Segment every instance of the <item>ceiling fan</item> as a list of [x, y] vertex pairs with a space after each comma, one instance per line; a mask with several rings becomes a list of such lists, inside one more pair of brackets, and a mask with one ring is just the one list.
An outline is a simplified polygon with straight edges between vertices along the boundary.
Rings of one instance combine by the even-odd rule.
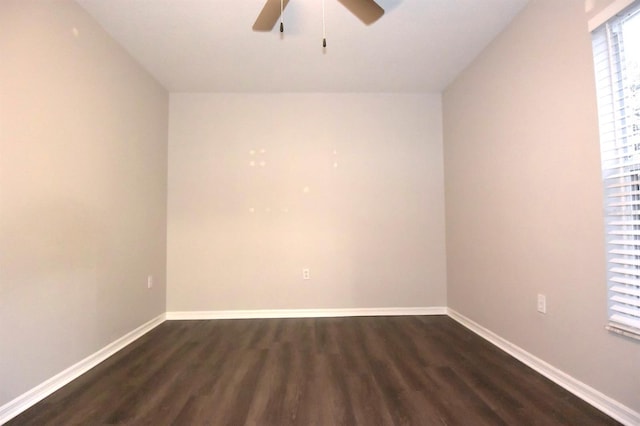
[[[375, 22], [384, 14], [384, 10], [373, 0], [337, 0], [365, 24], [369, 25]], [[289, 2], [289, 0], [267, 0], [263, 8], [252, 27], [253, 31], [267, 32], [271, 31], [280, 17], [281, 13]], [[281, 31], [283, 30], [281, 22]]]

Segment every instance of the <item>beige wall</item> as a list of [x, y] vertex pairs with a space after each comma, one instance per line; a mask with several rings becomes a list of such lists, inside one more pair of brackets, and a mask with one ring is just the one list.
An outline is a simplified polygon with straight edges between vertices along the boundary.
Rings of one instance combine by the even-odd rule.
[[[640, 412], [640, 343], [604, 331], [606, 312], [605, 260], [596, 103], [590, 37], [587, 31], [583, 1], [533, 0], [517, 18], [443, 94], [447, 228], [448, 304], [452, 308], [567, 373]], [[548, 314], [536, 313], [536, 296], [539, 292], [547, 296]]]
[[[166, 157], [168, 94], [123, 51], [84, 11], [71, 1], [47, 1], [0, 0], [0, 406], [165, 311]], [[151, 291], [146, 288], [147, 273], [155, 276], [155, 286]]]
[[[441, 100], [439, 95], [274, 94], [214, 94], [208, 95], [172, 94], [170, 111], [168, 241], [168, 311], [246, 309], [405, 307], [446, 306], [446, 292], [441, 124]], [[301, 269], [310, 268], [311, 280], [302, 280]]]

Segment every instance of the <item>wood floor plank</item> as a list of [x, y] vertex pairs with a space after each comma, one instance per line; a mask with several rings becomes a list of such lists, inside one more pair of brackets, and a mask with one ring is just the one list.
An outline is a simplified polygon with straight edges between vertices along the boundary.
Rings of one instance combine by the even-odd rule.
[[382, 317], [176, 321], [166, 322], [82, 376], [10, 421], [7, 425], [228, 425], [232, 426], [343, 425], [385, 426], [416, 425], [617, 425], [615, 421], [445, 316], [412, 316], [406, 317]]
[[287, 425], [292, 424], [296, 416], [298, 388], [294, 388], [293, 395], [290, 384], [294, 383], [299, 387], [300, 373], [300, 364], [294, 361], [293, 351], [290, 344], [285, 343], [268, 353], [263, 372], [256, 385], [255, 395], [247, 415], [247, 423], [258, 425], [261, 421], [271, 424], [278, 424]]
[[381, 426], [394, 424], [380, 389], [375, 382], [372, 376], [364, 374], [352, 374], [347, 377], [347, 387], [351, 397], [355, 420], [354, 424], [361, 425]]

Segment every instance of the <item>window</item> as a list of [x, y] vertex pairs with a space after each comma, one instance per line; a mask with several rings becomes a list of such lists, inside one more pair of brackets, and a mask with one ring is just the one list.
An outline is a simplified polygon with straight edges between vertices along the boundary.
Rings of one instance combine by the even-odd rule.
[[602, 168], [604, 186], [606, 241], [607, 249], [609, 330], [640, 339], [640, 0], [636, 0], [623, 11], [592, 32], [598, 103]]

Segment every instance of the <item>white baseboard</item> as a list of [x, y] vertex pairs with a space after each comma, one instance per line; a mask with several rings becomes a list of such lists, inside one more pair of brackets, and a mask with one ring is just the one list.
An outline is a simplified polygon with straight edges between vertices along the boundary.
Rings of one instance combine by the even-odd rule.
[[230, 310], [208, 311], [174, 311], [166, 313], [166, 320], [196, 320], [219, 319], [251, 319], [274, 318], [309, 318], [332, 317], [377, 316], [397, 316], [420, 315], [447, 315], [447, 307], [406, 307], [404, 308], [364, 308], [342, 309], [287, 309], [265, 310]]
[[140, 326], [96, 352], [61, 372], [16, 398], [0, 407], [0, 425], [4, 424], [36, 403], [40, 401], [97, 365], [165, 321], [165, 314], [162, 314]]
[[453, 319], [536, 371], [621, 423], [629, 426], [640, 425], [640, 414], [560, 370], [517, 346], [452, 309], [447, 308], [448, 315]]

